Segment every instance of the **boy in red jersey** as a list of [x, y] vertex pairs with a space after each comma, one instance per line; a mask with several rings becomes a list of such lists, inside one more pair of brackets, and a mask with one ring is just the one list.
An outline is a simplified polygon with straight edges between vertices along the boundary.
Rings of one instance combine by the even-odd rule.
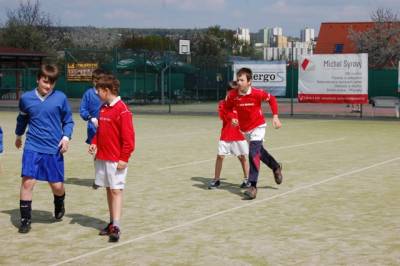
[[273, 116], [272, 124], [274, 128], [281, 128], [281, 123], [278, 117], [278, 108], [276, 98], [263, 90], [251, 87], [252, 75], [252, 71], [248, 68], [241, 68], [237, 73], [238, 89], [230, 91], [227, 97], [226, 102], [227, 109], [230, 110], [236, 109], [238, 118], [232, 118], [232, 125], [239, 125], [241, 131], [244, 132], [246, 137], [249, 142], [249, 162], [250, 164], [249, 179], [251, 186], [243, 193], [247, 199], [252, 199], [256, 198], [257, 190], [257, 186], [260, 164], [260, 160], [273, 170], [274, 177], [277, 184], [282, 182], [281, 166], [264, 148], [262, 144], [265, 134], [266, 124], [261, 107], [262, 102], [268, 102], [270, 106]]
[[98, 129], [89, 147], [89, 153], [95, 156], [95, 185], [106, 187], [108, 204], [110, 217], [110, 222], [107, 227], [100, 231], [100, 235], [109, 235], [109, 242], [117, 242], [120, 237], [120, 221], [122, 209], [122, 193], [124, 188], [127, 171], [128, 161], [135, 147], [135, 138], [131, 112], [118, 95], [120, 85], [118, 80], [113, 75], [105, 75], [100, 78], [96, 84], [96, 88], [100, 98], [104, 103], [100, 109]]
[[[248, 174], [248, 170], [247, 157], [249, 148], [246, 140], [242, 132], [240, 131], [238, 126], [232, 126], [232, 118], [237, 118], [236, 111], [229, 112], [225, 106], [225, 100], [221, 100], [218, 105], [219, 117], [223, 122], [223, 126], [221, 130], [221, 134], [218, 146], [218, 153], [216, 158], [215, 167], [215, 172], [214, 179], [209, 183], [208, 187], [209, 189], [218, 188], [220, 185], [220, 176], [222, 168], [223, 161], [225, 156], [233, 154], [238, 157], [242, 167], [244, 179], [240, 187], [242, 188], [249, 187], [249, 184], [247, 178]], [[229, 84], [230, 85], [227, 89], [227, 93], [232, 89], [236, 89], [238, 84], [234, 81]]]

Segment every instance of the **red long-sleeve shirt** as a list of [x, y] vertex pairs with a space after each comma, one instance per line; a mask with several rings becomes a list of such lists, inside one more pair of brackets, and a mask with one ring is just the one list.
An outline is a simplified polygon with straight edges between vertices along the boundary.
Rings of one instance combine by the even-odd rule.
[[228, 110], [233, 110], [234, 108], [237, 112], [239, 124], [240, 129], [244, 132], [250, 131], [259, 126], [265, 123], [265, 119], [262, 110], [261, 105], [264, 101], [269, 103], [271, 110], [273, 115], [278, 114], [278, 107], [276, 99], [274, 96], [264, 90], [251, 87], [246, 95], [241, 95], [238, 89], [232, 90], [229, 93], [226, 99], [226, 106]]
[[243, 134], [240, 130], [238, 126], [233, 126], [232, 123], [232, 118], [237, 118], [237, 114], [235, 110], [229, 111], [226, 107], [225, 100], [220, 100], [222, 101], [219, 101], [218, 109], [220, 118], [223, 122], [223, 126], [221, 130], [221, 133], [220, 140], [225, 141], [240, 141], [245, 140], [245, 138]]
[[101, 108], [99, 114], [99, 125], [95, 136], [92, 141], [92, 143], [97, 145], [96, 159], [118, 162], [120, 160], [126, 162], [128, 162], [132, 152], [134, 151], [135, 145], [135, 135], [132, 118], [132, 114], [123, 101], [119, 99], [119, 98], [109, 105], [105, 103]]

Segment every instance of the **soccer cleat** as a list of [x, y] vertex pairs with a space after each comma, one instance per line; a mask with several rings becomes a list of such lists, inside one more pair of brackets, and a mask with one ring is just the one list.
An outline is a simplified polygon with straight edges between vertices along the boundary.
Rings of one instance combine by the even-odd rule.
[[253, 186], [250, 186], [244, 193], [245, 198], [251, 200], [256, 198], [257, 190], [257, 188]]
[[220, 185], [220, 180], [211, 180], [208, 184], [208, 189], [214, 189], [219, 187]]
[[55, 204], [54, 216], [56, 220], [61, 220], [65, 213], [65, 211], [64, 202], [60, 203], [62, 204]]
[[119, 227], [115, 226], [111, 226], [111, 230], [109, 236], [109, 242], [118, 242], [120, 237], [120, 232], [121, 234]]
[[24, 234], [28, 233], [31, 229], [31, 220], [29, 219], [21, 219], [21, 224], [20, 224], [18, 232]]
[[273, 171], [274, 176], [276, 184], [278, 184], [278, 185], [282, 183], [283, 177], [281, 172], [282, 170], [282, 165], [283, 164], [279, 163], [279, 167], [274, 170]]
[[99, 235], [103, 236], [108, 235], [110, 235], [113, 224], [111, 223], [109, 223], [106, 227], [100, 230]]
[[246, 177], [246, 180], [245, 178], [240, 186], [240, 188], [248, 188], [252, 185], [251, 184], [248, 180]]

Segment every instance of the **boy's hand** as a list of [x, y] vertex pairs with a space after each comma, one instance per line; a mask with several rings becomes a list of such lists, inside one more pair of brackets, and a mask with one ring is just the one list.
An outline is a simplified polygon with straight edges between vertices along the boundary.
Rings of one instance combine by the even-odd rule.
[[67, 152], [69, 144], [69, 140], [65, 137], [63, 137], [59, 143], [58, 147], [60, 147], [60, 153], [62, 154], [66, 152]]
[[278, 115], [273, 115], [273, 118], [272, 123], [274, 128], [277, 129], [281, 128], [282, 125], [278, 117]]
[[122, 170], [126, 168], [127, 168], [128, 164], [129, 163], [119, 160], [117, 167], [117, 170]]
[[239, 125], [238, 120], [239, 119], [234, 119], [236, 118], [232, 119], [232, 125], [236, 127], [237, 126]]
[[89, 154], [94, 155], [96, 154], [97, 150], [97, 145], [95, 144], [91, 144], [89, 147], [89, 151], [88, 149]]
[[21, 136], [17, 136], [15, 141], [15, 145], [17, 149], [20, 149], [22, 146], [22, 137]]
[[98, 126], [98, 119], [94, 117], [93, 116], [90, 120], [93, 124], [95, 127], [96, 129]]

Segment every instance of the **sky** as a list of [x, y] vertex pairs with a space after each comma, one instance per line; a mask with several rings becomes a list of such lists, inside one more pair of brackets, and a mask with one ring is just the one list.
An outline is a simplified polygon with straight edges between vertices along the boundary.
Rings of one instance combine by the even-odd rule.
[[[283, 34], [295, 37], [300, 35], [300, 30], [306, 27], [314, 28], [317, 35], [321, 22], [338, 22], [369, 21], [372, 12], [378, 8], [390, 9], [400, 15], [400, 0], [294, 0], [111, 0], [40, 0], [41, 10], [50, 14], [53, 20], [64, 26], [85, 26], [108, 27], [139, 28], [204, 28], [219, 24], [222, 28], [235, 29], [239, 27], [249, 28], [251, 32], [256, 32], [262, 28], [278, 26], [283, 28]], [[6, 10], [15, 9], [20, 1], [6, 0], [0, 0], [0, 23], [4, 23], [6, 19]]]

